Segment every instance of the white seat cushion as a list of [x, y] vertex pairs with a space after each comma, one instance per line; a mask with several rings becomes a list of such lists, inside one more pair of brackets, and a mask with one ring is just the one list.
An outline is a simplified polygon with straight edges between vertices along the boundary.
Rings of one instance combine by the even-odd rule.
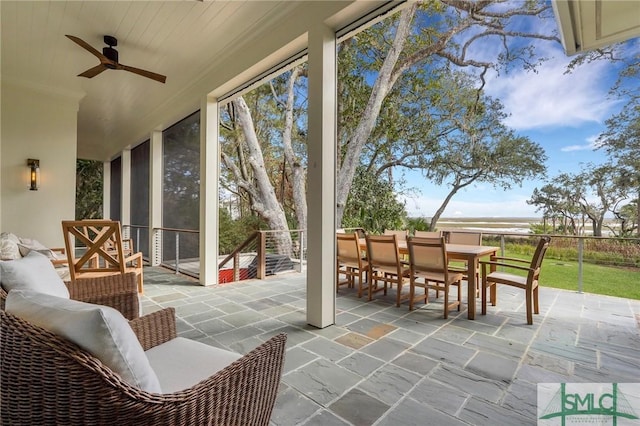
[[149, 392], [160, 393], [161, 387], [140, 343], [127, 321], [120, 312], [110, 307], [86, 303], [25, 290], [12, 290], [8, 295], [6, 301], [6, 311], [72, 342], [93, 355], [129, 384]]
[[6, 261], [0, 261], [0, 277], [3, 289], [8, 292], [11, 290], [29, 290], [47, 294], [68, 299], [70, 296], [67, 287], [56, 271], [52, 263], [46, 256], [35, 251], [31, 251], [24, 257], [19, 259]]
[[158, 378], [163, 393], [172, 393], [189, 388], [218, 372], [242, 356], [236, 353], [213, 347], [193, 340], [178, 337], [165, 343], [150, 349], [145, 352], [150, 363]]

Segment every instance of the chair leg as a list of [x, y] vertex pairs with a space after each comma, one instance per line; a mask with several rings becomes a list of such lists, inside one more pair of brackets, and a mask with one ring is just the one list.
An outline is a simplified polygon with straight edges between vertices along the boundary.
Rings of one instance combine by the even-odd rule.
[[413, 309], [414, 302], [415, 288], [415, 284], [413, 276], [410, 281], [410, 289], [409, 306], [409, 310], [412, 311]]
[[[369, 283], [368, 279], [369, 277], [369, 273], [368, 269], [363, 270], [365, 271], [360, 270], [359, 281], [359, 290], [358, 297], [361, 298], [364, 291], [367, 290], [368, 292], [368, 287]], [[367, 287], [363, 287], [363, 284], [367, 285], [365, 286]]]
[[444, 288], [444, 319], [448, 319], [449, 301], [449, 285], [445, 283]]
[[535, 314], [539, 314], [539, 300], [538, 296], [539, 286], [536, 286], [533, 290], [533, 298], [534, 312]]
[[481, 300], [481, 305], [482, 303], [481, 313], [482, 315], [486, 315], [487, 305], [487, 295], [486, 297], [487, 291], [487, 281], [485, 277], [484, 276], [482, 281]]
[[531, 290], [526, 290], [526, 308], [527, 324], [531, 325], [533, 324], [533, 320], [532, 305], [533, 294]]
[[461, 284], [459, 281], [457, 284], [457, 299], [458, 303], [457, 310], [460, 311], [461, 311]]
[[497, 283], [492, 283], [490, 286], [490, 299], [492, 306], [496, 306], [497, 302]]

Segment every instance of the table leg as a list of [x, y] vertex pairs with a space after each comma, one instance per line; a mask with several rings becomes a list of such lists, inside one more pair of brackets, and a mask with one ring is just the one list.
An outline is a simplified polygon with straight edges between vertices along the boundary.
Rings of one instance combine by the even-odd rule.
[[468, 268], [467, 273], [467, 280], [468, 294], [467, 298], [468, 310], [468, 319], [473, 320], [475, 319], [476, 305], [476, 272], [478, 265], [478, 257], [471, 255], [466, 259]]

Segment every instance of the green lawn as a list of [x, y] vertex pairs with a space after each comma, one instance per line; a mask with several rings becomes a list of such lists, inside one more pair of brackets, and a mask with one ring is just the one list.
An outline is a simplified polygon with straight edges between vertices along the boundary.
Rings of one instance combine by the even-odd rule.
[[[640, 300], [640, 270], [618, 267], [602, 266], [583, 262], [583, 292], [614, 296]], [[578, 291], [578, 263], [545, 257], [542, 267], [540, 278], [540, 285], [543, 286]], [[523, 257], [507, 253], [506, 256], [523, 258]], [[505, 272], [517, 273], [513, 269]]]

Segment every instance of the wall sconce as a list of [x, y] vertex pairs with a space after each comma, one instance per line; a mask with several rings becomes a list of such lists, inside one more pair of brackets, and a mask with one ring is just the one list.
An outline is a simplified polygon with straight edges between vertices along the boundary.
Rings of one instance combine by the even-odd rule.
[[28, 159], [27, 164], [30, 169], [30, 187], [29, 189], [34, 191], [39, 189], [40, 184], [40, 180], [39, 159]]

